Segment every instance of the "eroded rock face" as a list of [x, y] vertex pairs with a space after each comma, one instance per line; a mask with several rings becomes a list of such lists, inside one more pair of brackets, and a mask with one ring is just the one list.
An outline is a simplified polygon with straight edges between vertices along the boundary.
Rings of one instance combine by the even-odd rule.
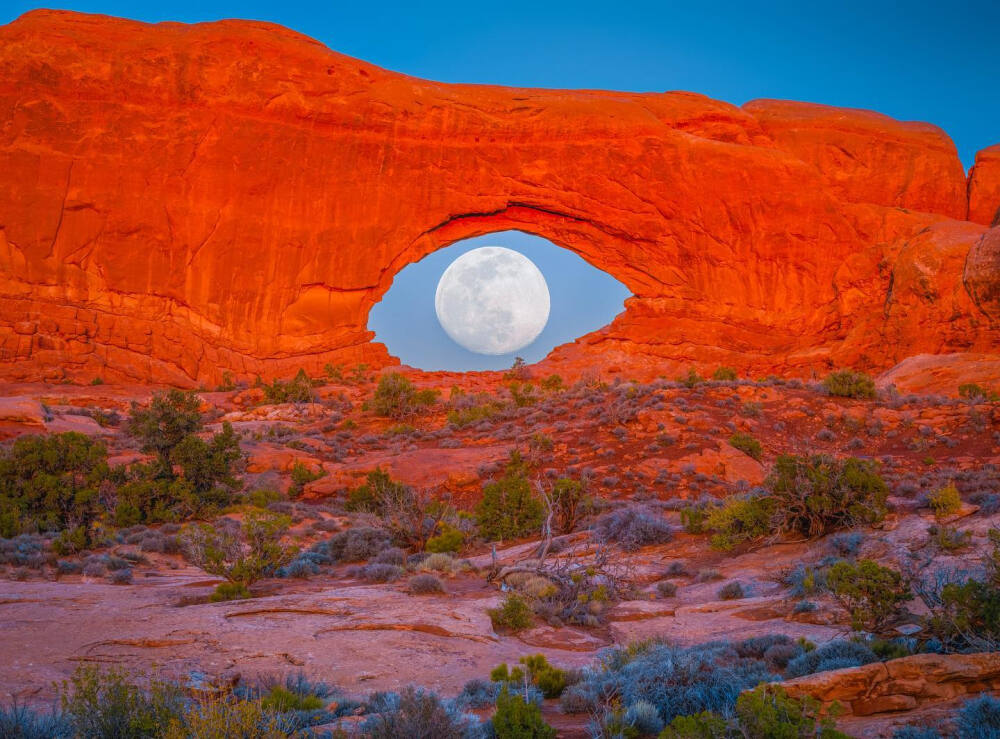
[[256, 22], [152, 25], [65, 12], [35, 11], [0, 29], [0, 328], [0, 375], [23, 379], [108, 377], [187, 384], [218, 382], [225, 370], [243, 378], [289, 376], [300, 367], [317, 373], [327, 362], [385, 364], [394, 361], [366, 328], [368, 313], [402, 267], [458, 239], [511, 228], [532, 232], [573, 250], [622, 281], [635, 295], [612, 325], [553, 355], [593, 361], [726, 363], [744, 371], [792, 371], [846, 364], [881, 369], [910, 354], [989, 350], [998, 344], [998, 328], [987, 323], [962, 283], [964, 256], [986, 227], [961, 221], [970, 210], [961, 167], [949, 137], [933, 126], [900, 122], [871, 113], [776, 101], [756, 101], [740, 108], [690, 93], [639, 94], [447, 85], [410, 78], [340, 55], [288, 29]]
[[980, 238], [969, 252], [964, 267], [964, 280], [965, 286], [977, 306], [990, 324], [995, 327], [1000, 327], [1000, 226], [991, 229]]
[[968, 219], [975, 222], [992, 226], [1000, 225], [1000, 143], [977, 153], [974, 167], [970, 174], [968, 191], [969, 201]]
[[913, 709], [919, 706], [997, 689], [1000, 685], [1000, 656], [996, 652], [970, 654], [919, 654], [858, 667], [827, 671], [783, 682], [782, 686], [792, 697], [811, 696], [826, 705], [838, 702], [845, 713], [860, 716]]

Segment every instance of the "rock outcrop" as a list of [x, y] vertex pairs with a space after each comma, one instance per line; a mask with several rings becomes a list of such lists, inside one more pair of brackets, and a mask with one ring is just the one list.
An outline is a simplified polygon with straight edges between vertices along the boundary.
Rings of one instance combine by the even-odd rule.
[[395, 361], [367, 329], [367, 315], [401, 268], [458, 239], [514, 227], [566, 246], [622, 281], [634, 294], [614, 323], [551, 357], [581, 356], [587, 361], [721, 362], [756, 372], [799, 372], [841, 365], [883, 369], [914, 353], [992, 352], [1000, 342], [996, 306], [971, 295], [993, 294], [1000, 276], [990, 265], [962, 279], [967, 254], [985, 233], [997, 181], [995, 160], [984, 152], [968, 189], [953, 143], [940, 129], [861, 111], [761, 99], [739, 107], [682, 91], [658, 94], [539, 90], [440, 84], [396, 74], [339, 54], [300, 34], [265, 23], [151, 24], [57, 11], [33, 11], [0, 29], [0, 372], [9, 379], [108, 378], [192, 384], [217, 382], [226, 370], [239, 377], [292, 375], [299, 367], [317, 373], [327, 362], [385, 364]]
[[968, 192], [969, 203], [968, 220], [987, 225], [995, 226], [1000, 225], [1000, 143], [977, 153], [974, 166], [970, 174]]
[[833, 670], [803, 677], [781, 683], [790, 696], [797, 697], [809, 695], [828, 706], [837, 701], [846, 714], [865, 716], [879, 713], [910, 710], [928, 704], [1000, 689], [1000, 653], [944, 654], [920, 654], [858, 667]]

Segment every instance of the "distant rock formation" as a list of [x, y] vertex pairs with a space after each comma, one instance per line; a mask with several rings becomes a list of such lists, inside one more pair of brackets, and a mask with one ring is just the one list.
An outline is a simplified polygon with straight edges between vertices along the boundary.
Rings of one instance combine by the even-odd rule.
[[763, 99], [738, 107], [690, 93], [641, 94], [594, 91], [551, 91], [434, 83], [392, 73], [342, 55], [285, 28], [257, 22], [155, 25], [68, 12], [33, 11], [0, 29], [0, 376], [9, 379], [110, 378], [189, 385], [218, 382], [225, 370], [237, 377], [289, 376], [300, 367], [316, 373], [328, 362], [384, 365], [395, 361], [367, 328], [367, 315], [402, 267], [458, 239], [511, 228], [535, 233], [574, 251], [622, 281], [635, 294], [613, 324], [553, 353], [599, 363], [611, 355], [645, 365], [667, 361], [722, 363], [753, 372], [801, 372], [845, 365], [881, 370], [914, 353], [995, 352], [1000, 342], [1000, 264], [984, 236], [1000, 205], [1000, 153], [996, 146], [981, 152], [968, 183], [954, 146], [942, 130], [869, 112]]

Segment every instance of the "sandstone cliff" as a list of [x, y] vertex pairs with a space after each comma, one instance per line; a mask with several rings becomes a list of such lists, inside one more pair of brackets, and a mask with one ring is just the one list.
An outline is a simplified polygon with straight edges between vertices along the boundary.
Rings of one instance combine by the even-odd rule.
[[549, 238], [620, 279], [635, 295], [611, 326], [578, 342], [572, 352], [597, 359], [611, 352], [641, 362], [668, 360], [725, 363], [747, 370], [797, 372], [846, 364], [881, 369], [916, 353], [995, 352], [1000, 340], [997, 249], [981, 245], [1000, 201], [996, 153], [983, 152], [968, 184], [954, 146], [941, 129], [861, 111], [761, 99], [738, 107], [690, 93], [639, 94], [595, 91], [549, 91], [435, 83], [395, 74], [341, 55], [300, 34], [264, 23], [155, 24], [55, 11], [33, 11], [0, 30], [0, 376], [21, 379], [105, 377], [190, 384], [216, 381], [226, 369], [238, 376], [287, 376], [300, 367], [317, 372], [326, 362], [393, 362], [367, 329], [367, 315], [402, 267], [457, 239], [513, 227]]

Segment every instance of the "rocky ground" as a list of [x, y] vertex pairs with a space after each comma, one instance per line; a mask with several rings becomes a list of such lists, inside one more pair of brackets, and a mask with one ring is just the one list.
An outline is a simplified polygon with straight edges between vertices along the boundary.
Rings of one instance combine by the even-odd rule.
[[[780, 541], [749, 551], [725, 554], [711, 549], [706, 536], [683, 533], [679, 511], [685, 501], [737, 494], [761, 483], [777, 455], [818, 453], [875, 458], [890, 488], [891, 515], [875, 529], [864, 530], [856, 546], [863, 555], [903, 568], [915, 552], [962, 568], [974, 566], [986, 548], [986, 532], [1000, 522], [1000, 404], [957, 398], [956, 388], [936, 386], [933, 394], [901, 395], [883, 387], [877, 400], [834, 399], [815, 383], [774, 379], [682, 383], [665, 379], [639, 384], [619, 375], [593, 376], [569, 387], [544, 389], [543, 377], [504, 378], [496, 373], [449, 375], [410, 373], [417, 386], [442, 390], [441, 398], [427, 413], [401, 421], [377, 417], [363, 406], [374, 390], [374, 377], [361, 371], [354, 379], [317, 382], [316, 402], [268, 404], [259, 388], [199, 392], [212, 430], [229, 421], [241, 436], [247, 488], [275, 489], [290, 497], [270, 505], [294, 517], [290, 537], [304, 547], [350, 525], [343, 498], [375, 467], [469, 510], [514, 448], [531, 458], [540, 481], [566, 475], [587, 480], [598, 509], [566, 538], [558, 556], [586, 558], [594, 546], [586, 527], [600, 512], [632, 501], [660, 513], [677, 531], [670, 543], [615, 554], [637, 587], [633, 598], [613, 605], [604, 623], [591, 627], [543, 624], [516, 634], [495, 631], [486, 612], [502, 598], [488, 571], [534, 558], [538, 540], [497, 545], [471, 544], [443, 577], [446, 594], [412, 596], [404, 581], [368, 584], [347, 564], [308, 578], [270, 579], [257, 585], [250, 600], [212, 603], [207, 598], [218, 581], [170, 553], [143, 549], [139, 530], [102, 552], [133, 561], [131, 583], [113, 584], [111, 576], [61, 575], [51, 566], [5, 566], [0, 573], [0, 685], [5, 693], [44, 703], [80, 663], [116, 664], [182, 678], [201, 673], [211, 680], [303, 670], [359, 693], [417, 683], [454, 695], [471, 678], [484, 678], [498, 663], [541, 651], [557, 666], [585, 666], [606, 646], [659, 636], [684, 644], [778, 633], [822, 643], [849, 631], [843, 612], [828, 597], [816, 596], [814, 610], [802, 611], [785, 578], [795, 567], [838, 554], [836, 540]], [[27, 433], [75, 431], [104, 438], [115, 463], [142, 457], [121, 426], [132, 401], [145, 402], [155, 389], [141, 386], [0, 385], [0, 431], [5, 439]], [[845, 726], [858, 736], [885, 732], [917, 713], [944, 709], [922, 705], [903, 713], [851, 718]], [[501, 408], [490, 417], [458, 428], [447, 416], [462, 404], [452, 386]], [[924, 495], [951, 482], [962, 492], [963, 509], [941, 522], [925, 507]], [[928, 529], [942, 522], [969, 533], [969, 544], [952, 552], [934, 549]], [[582, 731], [587, 716], [563, 716], [550, 700], [544, 713], [567, 737]], [[763, 445], [759, 462], [728, 443], [734, 432], [749, 433]], [[533, 400], [518, 408], [506, 386], [511, 380], [531, 383]], [[739, 581], [745, 598], [721, 600], [720, 586]], [[663, 597], [655, 585], [666, 578], [678, 586], [675, 596]], [[306, 469], [317, 479], [295, 485], [292, 473]]]

